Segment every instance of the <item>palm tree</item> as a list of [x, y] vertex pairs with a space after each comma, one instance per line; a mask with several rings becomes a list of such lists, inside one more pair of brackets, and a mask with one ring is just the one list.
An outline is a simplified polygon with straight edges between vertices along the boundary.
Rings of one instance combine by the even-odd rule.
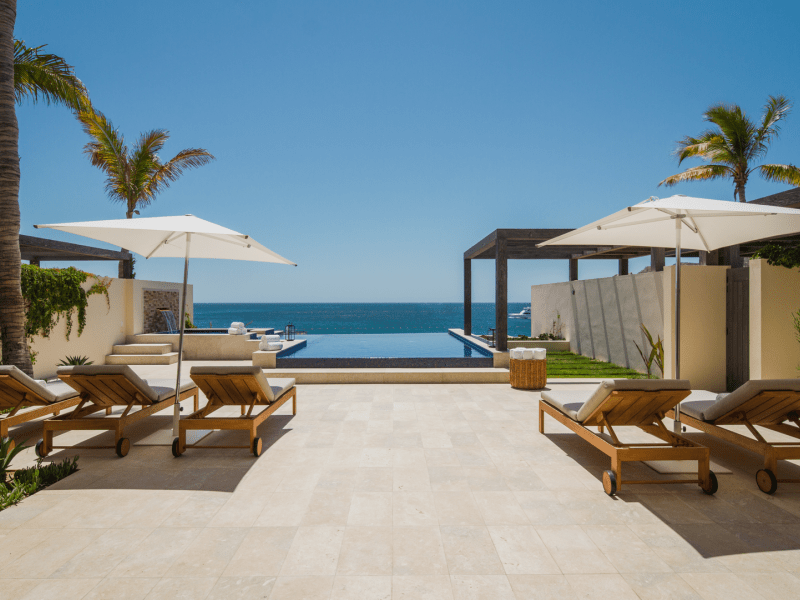
[[76, 110], [85, 108], [89, 104], [86, 89], [75, 75], [72, 67], [59, 57], [38, 52], [43, 47], [27, 48], [23, 42], [14, 41], [13, 34], [16, 15], [16, 0], [0, 0], [0, 336], [2, 340], [2, 363], [16, 366], [28, 374], [33, 375], [32, 365], [25, 335], [25, 309], [21, 289], [21, 259], [19, 247], [20, 214], [19, 201], [20, 168], [18, 150], [19, 133], [15, 105], [27, 98], [36, 103], [40, 98], [47, 103], [62, 104]]
[[[125, 145], [123, 136], [103, 114], [94, 110], [87, 110], [77, 114], [84, 130], [92, 139], [84, 148], [92, 164], [107, 174], [106, 191], [110, 199], [124, 203], [126, 207], [126, 218], [131, 219], [134, 214], [140, 214], [139, 209], [149, 205], [158, 193], [180, 177], [185, 170], [202, 166], [215, 159], [206, 149], [189, 148], [181, 151], [166, 163], [161, 162], [158, 153], [169, 138], [169, 131], [157, 129], [142, 134], [131, 150]], [[131, 272], [120, 273], [120, 277], [131, 277]], [[126, 261], [126, 267], [129, 271], [132, 266]]]
[[691, 168], [663, 180], [658, 184], [669, 187], [685, 181], [696, 181], [731, 178], [735, 186], [734, 198], [746, 202], [745, 187], [751, 173], [756, 170], [765, 180], [800, 186], [800, 169], [792, 165], [772, 164], [750, 165], [766, 154], [772, 141], [777, 138], [780, 131], [779, 123], [790, 113], [791, 102], [783, 96], [769, 96], [759, 123], [754, 123], [738, 105], [717, 104], [709, 108], [704, 114], [704, 120], [716, 126], [705, 131], [695, 138], [688, 136], [678, 142], [676, 153], [680, 164], [687, 158], [698, 157], [712, 163]]

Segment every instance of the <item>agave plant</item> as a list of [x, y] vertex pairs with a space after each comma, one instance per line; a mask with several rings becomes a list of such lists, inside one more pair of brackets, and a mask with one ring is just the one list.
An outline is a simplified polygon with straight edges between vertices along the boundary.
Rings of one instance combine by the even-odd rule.
[[58, 366], [67, 366], [92, 365], [93, 361], [89, 360], [88, 356], [77, 356], [68, 356], [61, 360], [58, 364]]
[[650, 350], [649, 354], [645, 354], [641, 347], [637, 344], [635, 340], [633, 342], [639, 352], [642, 359], [646, 367], [648, 376], [651, 376], [651, 370], [654, 362], [661, 372], [663, 378], [664, 366], [664, 354], [663, 343], [659, 335], [656, 341], [653, 340], [652, 336], [644, 324], [639, 324], [646, 337], [650, 346]]
[[10, 438], [3, 438], [0, 442], [0, 483], [5, 484], [6, 480], [6, 475], [12, 461], [17, 454], [30, 446], [24, 446], [24, 442], [18, 445]]

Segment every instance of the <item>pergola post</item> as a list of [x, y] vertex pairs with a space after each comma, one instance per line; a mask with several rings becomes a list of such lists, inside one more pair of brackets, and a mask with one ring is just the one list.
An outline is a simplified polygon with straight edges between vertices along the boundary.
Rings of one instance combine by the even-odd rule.
[[732, 268], [741, 268], [743, 265], [743, 261], [740, 255], [740, 249], [739, 245], [722, 248], [723, 264], [730, 266]]
[[40, 258], [38, 257], [34, 257], [30, 259], [29, 264], [33, 266], [40, 267]]
[[569, 261], [569, 281], [578, 281], [578, 258], [570, 258]]
[[706, 251], [699, 251], [699, 265], [719, 265], [719, 254], [718, 250], [708, 252]]
[[495, 318], [495, 346], [498, 351], [507, 351], [507, 325], [508, 321], [507, 282], [507, 238], [498, 236], [495, 247], [496, 275], [495, 306], [496, 311]]
[[618, 274], [621, 276], [628, 275], [629, 271], [628, 270], [628, 259], [619, 259], [619, 267]]
[[665, 248], [651, 248], [651, 270], [654, 272], [659, 272], [663, 271], [665, 263]]
[[464, 306], [463, 311], [464, 317], [463, 330], [465, 335], [471, 335], [471, 294], [472, 290], [471, 277], [471, 259], [464, 259]]

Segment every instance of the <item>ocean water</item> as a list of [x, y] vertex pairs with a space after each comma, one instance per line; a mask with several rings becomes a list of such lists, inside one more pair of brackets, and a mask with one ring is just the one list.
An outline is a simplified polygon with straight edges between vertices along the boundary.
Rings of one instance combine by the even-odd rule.
[[[283, 330], [289, 322], [309, 334], [375, 334], [398, 333], [440, 333], [452, 328], [463, 328], [463, 305], [459, 303], [194, 303], [194, 324], [199, 327], [228, 327], [232, 321], [241, 321], [251, 327], [272, 327]], [[472, 333], [488, 333], [488, 329], [494, 326], [494, 303], [475, 303], [472, 307]], [[531, 324], [530, 320], [508, 319], [508, 331], [510, 335], [531, 334]], [[519, 313], [527, 303], [508, 303], [509, 313]]]

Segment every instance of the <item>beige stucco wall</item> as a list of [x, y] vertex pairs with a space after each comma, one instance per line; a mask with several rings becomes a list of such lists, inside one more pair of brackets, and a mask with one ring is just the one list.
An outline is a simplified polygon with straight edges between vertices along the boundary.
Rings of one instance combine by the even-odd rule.
[[794, 378], [798, 377], [800, 364], [800, 345], [795, 336], [792, 315], [800, 309], [800, 274], [798, 270], [768, 265], [763, 259], [749, 261], [750, 277], [749, 281], [750, 295], [749, 307], [750, 379]]
[[[727, 266], [682, 265], [681, 276], [681, 309], [680, 378], [689, 380], [694, 389], [722, 392], [726, 391], [726, 274]], [[675, 266], [664, 268], [665, 285], [663, 290], [664, 326], [665, 378], [674, 378], [673, 342], [674, 338], [674, 290]]]
[[[142, 290], [147, 289], [157, 289], [180, 290], [183, 284], [136, 280], [110, 279], [109, 302], [104, 295], [93, 295], [88, 300], [86, 326], [81, 336], [77, 335], [77, 316], [73, 317], [74, 324], [69, 340], [66, 339], [66, 322], [63, 317], [47, 339], [36, 336], [31, 347], [37, 354], [34, 366], [34, 375], [38, 378], [47, 378], [55, 376], [57, 364], [68, 355], [73, 356], [77, 355], [86, 356], [96, 364], [104, 364], [106, 355], [111, 354], [113, 345], [126, 343], [126, 337], [142, 331], [143, 322], [142, 313]], [[188, 307], [192, 306], [192, 286], [187, 286]], [[94, 280], [90, 278], [83, 287], [87, 289], [93, 284]]]
[[570, 343], [570, 349], [574, 352], [644, 372], [645, 367], [633, 341], [644, 349], [650, 348], [638, 325], [643, 322], [653, 336], [663, 336], [663, 273], [645, 273], [625, 276], [532, 286], [531, 295], [531, 334], [536, 335], [551, 329], [553, 321], [559, 317], [564, 326], [563, 335]]
[[[673, 374], [672, 348], [674, 279], [674, 266], [663, 271], [553, 284], [533, 286], [531, 291], [532, 335], [549, 330], [558, 313], [564, 325], [564, 334], [574, 352], [644, 372], [645, 367], [634, 341], [647, 353], [651, 349], [639, 325], [643, 322], [655, 340], [658, 336], [664, 341], [666, 378]], [[695, 388], [720, 392], [725, 390], [726, 355], [725, 350], [726, 267], [689, 265], [682, 268], [682, 341], [681, 376], [690, 380]], [[658, 375], [660, 371], [653, 364], [652, 373]]]

